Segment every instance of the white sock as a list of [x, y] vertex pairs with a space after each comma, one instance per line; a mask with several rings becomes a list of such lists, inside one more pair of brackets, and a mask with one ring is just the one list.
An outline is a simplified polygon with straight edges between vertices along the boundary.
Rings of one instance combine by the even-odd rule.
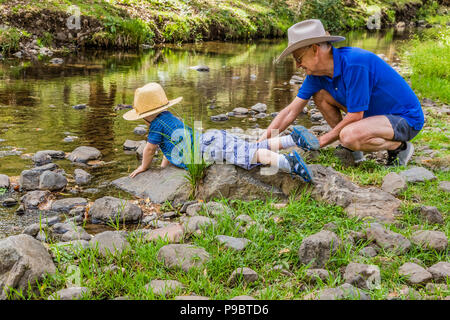
[[278, 157], [278, 167], [283, 171], [287, 172], [291, 172], [291, 167], [287, 159], [284, 155], [279, 154]]
[[293, 139], [291, 135], [285, 135], [287, 136], [283, 136], [280, 138], [280, 142], [283, 150], [287, 148], [296, 146], [296, 144]]

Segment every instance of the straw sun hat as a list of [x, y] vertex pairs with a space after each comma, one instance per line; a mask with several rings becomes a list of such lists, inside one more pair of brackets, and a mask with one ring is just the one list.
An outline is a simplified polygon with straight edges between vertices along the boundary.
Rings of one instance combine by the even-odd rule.
[[178, 103], [182, 100], [182, 96], [172, 100], [168, 100], [164, 91], [162, 87], [158, 83], [149, 83], [140, 88], [136, 89], [134, 97], [133, 109], [122, 115], [125, 120], [136, 120], [161, 112], [174, 105]]
[[316, 43], [325, 42], [335, 42], [345, 40], [345, 37], [337, 36], [332, 36], [327, 32], [325, 30], [320, 20], [316, 19], [311, 19], [296, 23], [288, 29], [288, 46], [275, 61], [276, 64], [283, 58], [296, 50]]

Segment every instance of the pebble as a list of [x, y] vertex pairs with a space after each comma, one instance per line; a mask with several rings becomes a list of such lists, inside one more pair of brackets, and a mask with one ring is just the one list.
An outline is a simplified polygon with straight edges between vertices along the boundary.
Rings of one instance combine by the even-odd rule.
[[2, 206], [6, 207], [10, 207], [14, 206], [19, 202], [16, 199], [12, 198], [7, 198], [2, 201]]
[[218, 114], [220, 115], [215, 115], [210, 117], [211, 120], [214, 121], [225, 121], [229, 119], [227, 115], [225, 114]]
[[85, 109], [87, 105], [85, 104], [80, 104], [72, 106], [73, 109], [80, 110]]

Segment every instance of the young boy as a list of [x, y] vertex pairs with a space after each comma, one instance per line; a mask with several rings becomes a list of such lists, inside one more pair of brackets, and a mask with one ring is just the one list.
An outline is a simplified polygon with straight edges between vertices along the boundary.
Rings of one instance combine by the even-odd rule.
[[[223, 159], [228, 163], [235, 164], [248, 170], [259, 165], [271, 165], [280, 169], [285, 172], [294, 173], [300, 176], [307, 182], [313, 182], [313, 178], [307, 166], [300, 155], [294, 151], [287, 155], [279, 154], [273, 151], [298, 146], [306, 150], [319, 150], [319, 143], [317, 138], [301, 126], [296, 126], [290, 135], [272, 138], [258, 143], [252, 143], [237, 137], [222, 130], [209, 130], [199, 136], [196, 132], [196, 138], [199, 143], [199, 148], [204, 159], [222, 163]], [[186, 169], [186, 153], [191, 152], [193, 137], [193, 130], [176, 117], [166, 109], [181, 101], [182, 97], [172, 100], [168, 100], [162, 87], [156, 83], [149, 83], [143, 87], [136, 89], [133, 108], [122, 116], [127, 120], [144, 119], [149, 126], [149, 132], [143, 153], [142, 164], [130, 174], [132, 178], [148, 169], [159, 145], [164, 157], [160, 167], [165, 167], [170, 163], [178, 167]]]

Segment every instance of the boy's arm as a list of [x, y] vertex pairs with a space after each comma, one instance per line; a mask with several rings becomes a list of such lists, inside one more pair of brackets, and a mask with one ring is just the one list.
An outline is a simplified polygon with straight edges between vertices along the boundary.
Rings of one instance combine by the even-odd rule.
[[161, 168], [163, 168], [167, 167], [170, 163], [168, 159], [164, 156], [163, 155], [163, 159], [161, 164]]
[[129, 176], [132, 178], [136, 176], [136, 175], [145, 171], [146, 171], [152, 162], [153, 157], [157, 149], [158, 145], [147, 142], [145, 148], [144, 146], [142, 162], [140, 166], [132, 172]]

